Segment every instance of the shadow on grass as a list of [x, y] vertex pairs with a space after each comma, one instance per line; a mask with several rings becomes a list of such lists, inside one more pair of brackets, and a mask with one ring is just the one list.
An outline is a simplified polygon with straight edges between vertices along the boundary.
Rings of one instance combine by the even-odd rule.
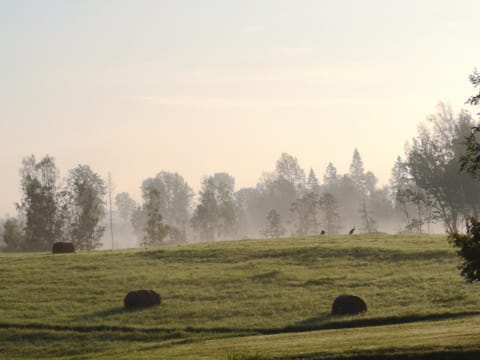
[[72, 321], [91, 321], [97, 318], [101, 319], [106, 318], [120, 314], [124, 313], [127, 311], [122, 307], [113, 307], [115, 308], [106, 309], [99, 311], [91, 313], [88, 313], [76, 316], [71, 318]]
[[389, 360], [397, 359], [402, 360], [409, 360], [413, 359], [424, 360], [472, 360], [480, 358], [480, 350], [472, 350], [452, 349], [452, 350], [417, 353], [380, 353], [366, 353], [350, 354], [342, 356], [333, 356], [330, 354], [311, 354], [303, 356], [297, 356], [285, 358], [291, 360], [308, 360], [329, 359], [344, 360], [348, 359], [361, 360], [380, 360], [384, 359]]
[[127, 310], [126, 311], [124, 307], [116, 307], [112, 308], [96, 312], [89, 314], [88, 317], [108, 317], [123, 313], [125, 313]]
[[148, 311], [155, 307], [151, 307], [134, 309], [126, 309], [123, 307], [116, 307], [99, 311], [78, 316], [72, 318], [73, 321], [89, 320], [100, 319], [106, 318], [121, 314], [128, 313], [135, 313], [139, 312]]
[[84, 325], [72, 326], [35, 323], [20, 324], [8, 323], [0, 323], [0, 329], [8, 329], [31, 330], [60, 331], [67, 331], [83, 333], [96, 332], [115, 332], [136, 333], [134, 332], [143, 333], [175, 333], [181, 330], [173, 328], [141, 328], [125, 326], [96, 325], [89, 325], [91, 326]]
[[372, 318], [365, 318], [351, 319], [350, 317], [346, 320], [342, 320], [342, 316], [333, 316], [329, 313], [306, 319], [281, 329], [285, 332], [297, 332], [319, 330], [364, 327], [376, 326], [393, 325], [409, 323], [425, 321], [436, 321], [460, 318], [471, 316], [480, 315], [480, 311], [471, 311], [469, 312], [446, 313], [423, 315], [394, 316], [390, 317]]
[[[404, 360], [410, 360], [414, 359], [423, 360], [471, 360], [469, 359], [475, 360], [480, 358], [480, 351], [457, 351], [434, 352], [419, 354], [400, 354], [396, 353], [392, 354], [375, 354], [373, 353], [369, 355], [363, 354], [351, 354], [342, 356], [338, 356], [328, 353], [315, 354], [287, 357], [281, 359], [286, 360], [320, 360], [324, 359], [333, 360], [345, 360], [349, 359], [356, 360], [384, 360], [382, 359], [391, 360], [395, 359]], [[232, 353], [226, 355], [225, 360], [265, 360], [276, 359], [278, 358], [273, 358], [259, 354], [255, 355], [245, 355]]]
[[[213, 327], [208, 328], [198, 327], [174, 328], [164, 328], [160, 327], [146, 328], [122, 326], [95, 325], [89, 326], [72, 326], [41, 324], [40, 323], [20, 324], [6, 323], [0, 322], [0, 329], [21, 329], [63, 331], [86, 332], [106, 331], [127, 332], [160, 333], [173, 333], [180, 332], [201, 334], [202, 333], [250, 335], [257, 334], [269, 335], [276, 334], [335, 329], [363, 327], [391, 325], [410, 323], [425, 321], [436, 321], [461, 318], [471, 316], [480, 315], [479, 311], [471, 312], [447, 313], [438, 314], [385, 317], [379, 318], [363, 318], [342, 320], [342, 317], [333, 317], [329, 314], [325, 314], [315, 317], [309, 318], [283, 328], [247, 328]], [[115, 308], [97, 313], [107, 316], [117, 313], [132, 311], [121, 308]], [[133, 311], [144, 311], [148, 309], [133, 310]]]

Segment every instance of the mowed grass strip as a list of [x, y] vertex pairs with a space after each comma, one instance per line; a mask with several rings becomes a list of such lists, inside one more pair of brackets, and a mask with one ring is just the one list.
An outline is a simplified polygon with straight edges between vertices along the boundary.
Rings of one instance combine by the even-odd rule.
[[480, 334], [478, 330], [480, 326], [480, 316], [468, 316], [461, 319], [420, 322], [405, 324], [280, 334], [275, 335], [237, 336], [210, 339], [173, 332], [167, 333], [96, 331], [89, 333], [44, 330], [34, 331], [28, 329], [11, 331], [1, 330], [0, 352], [10, 359], [33, 358], [116, 359], [222, 359], [226, 360], [267, 359], [347, 359], [357, 358], [361, 359], [402, 358], [429, 358], [476, 359], [480, 353]]
[[161, 355], [167, 359], [258, 359], [320, 359], [391, 356], [396, 357], [411, 355], [411, 357], [455, 351], [459, 359], [463, 353], [470, 357], [472, 352], [480, 355], [480, 315], [461, 319], [445, 321], [419, 322], [414, 324], [392, 325], [364, 328], [329, 330], [271, 335], [253, 336], [219, 339], [196, 342], [166, 348], [161, 350], [145, 348], [145, 352], [140, 352], [143, 359], [154, 359]]
[[[172, 343], [241, 335], [264, 334], [369, 325], [394, 324], [410, 321], [447, 319], [465, 315], [473, 315], [480, 311], [479, 286], [465, 283], [458, 273], [458, 259], [444, 236], [376, 235], [328, 236], [271, 240], [248, 240], [165, 247], [156, 249], [88, 252], [57, 255], [43, 253], [29, 254], [0, 254], [0, 327], [9, 332], [29, 334], [26, 338], [21, 336], [0, 341], [0, 349], [13, 349], [27, 339], [29, 343], [39, 344], [34, 337], [63, 332], [73, 334], [82, 332], [85, 339], [101, 330], [112, 335], [137, 332], [141, 338], [143, 333], [147, 342], [158, 335], [153, 346], [164, 347]], [[333, 298], [343, 293], [352, 293], [362, 297], [368, 304], [369, 312], [361, 317], [331, 318], [329, 314]], [[158, 307], [140, 311], [123, 311], [123, 299], [128, 291], [142, 288], [154, 289], [162, 295], [162, 304]], [[92, 340], [90, 357], [110, 342], [116, 343], [115, 336], [102, 343], [99, 336]], [[139, 343], [121, 340], [114, 348], [133, 351]], [[59, 356], [60, 352], [51, 353], [47, 345], [43, 357]], [[181, 334], [177, 340], [166, 339], [164, 334]]]

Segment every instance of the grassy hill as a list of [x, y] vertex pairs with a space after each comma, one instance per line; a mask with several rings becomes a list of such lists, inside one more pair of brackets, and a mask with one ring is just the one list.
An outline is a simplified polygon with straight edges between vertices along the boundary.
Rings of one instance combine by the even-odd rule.
[[[458, 259], [444, 236], [355, 235], [351, 236], [329, 236], [272, 240], [248, 240], [167, 247], [149, 250], [105, 251], [58, 255], [44, 253], [0, 255], [0, 358], [155, 359], [282, 359], [367, 358], [399, 357], [414, 354], [419, 358], [454, 358], [480, 355], [480, 287], [464, 283], [457, 270]], [[330, 317], [329, 312], [334, 298], [344, 292], [361, 296], [369, 306], [368, 314], [355, 317]], [[124, 311], [123, 299], [128, 291], [141, 288], [154, 289], [162, 295], [162, 303], [159, 307], [138, 311]]]

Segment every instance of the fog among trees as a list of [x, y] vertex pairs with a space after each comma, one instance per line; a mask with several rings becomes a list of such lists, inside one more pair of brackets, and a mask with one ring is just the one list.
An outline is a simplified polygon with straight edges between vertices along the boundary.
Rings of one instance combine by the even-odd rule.
[[[107, 220], [106, 182], [87, 165], [79, 165], [68, 172], [65, 178], [60, 178], [54, 157], [47, 155], [38, 161], [33, 154], [24, 158], [20, 168], [20, 187], [23, 195], [16, 204], [17, 216], [1, 218], [0, 229], [2, 251], [49, 251], [55, 241], [71, 241], [79, 249], [120, 248], [248, 238], [345, 234], [352, 230], [364, 233], [426, 233], [462, 230], [470, 216], [478, 218], [480, 210], [480, 181], [469, 175], [478, 173], [478, 130], [471, 114], [464, 109], [455, 113], [448, 104], [440, 103], [435, 111], [419, 126], [417, 134], [409, 141], [404, 154], [398, 156], [392, 167], [390, 184], [380, 186], [374, 173], [366, 169], [359, 149], [353, 148], [349, 171], [344, 174], [339, 173], [333, 163], [329, 163], [323, 174], [317, 174], [314, 168], [304, 169], [295, 155], [282, 153], [269, 171], [265, 171], [253, 187], [236, 188], [234, 174], [220, 172], [204, 176], [197, 194], [179, 173], [162, 170], [139, 184], [143, 198], [139, 204], [126, 192], [120, 191], [114, 196], [111, 227]], [[470, 79], [476, 87], [480, 81], [478, 74], [474, 72]], [[478, 105], [478, 95], [467, 100], [474, 105]], [[468, 167], [467, 172], [461, 172], [461, 166]]]

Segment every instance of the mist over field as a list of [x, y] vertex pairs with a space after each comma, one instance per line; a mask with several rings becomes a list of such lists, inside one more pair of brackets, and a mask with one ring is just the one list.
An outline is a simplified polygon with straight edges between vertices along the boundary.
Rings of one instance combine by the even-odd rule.
[[[419, 178], [414, 154], [422, 152], [423, 126], [431, 130], [429, 141], [435, 143], [445, 124], [449, 132], [444, 147], [461, 140], [478, 119], [467, 100], [474, 92], [468, 78], [474, 71], [480, 50], [471, 40], [476, 29], [479, 4], [471, 0], [454, 4], [430, 1], [386, 3], [374, 0], [361, 4], [355, 1], [308, 1], [296, 3], [286, 1], [238, 2], [147, 1], [66, 2], [4, 2], [0, 4], [0, 75], [5, 86], [0, 90], [0, 128], [2, 181], [0, 188], [0, 210], [2, 222], [19, 216], [17, 225], [21, 228], [26, 207], [25, 159], [33, 155], [36, 162], [51, 157], [51, 169], [56, 175], [55, 190], [71, 196], [62, 200], [71, 211], [74, 191], [65, 185], [72, 169], [86, 165], [100, 180], [97, 195], [106, 207], [99, 209], [96, 247], [111, 247], [110, 226], [114, 224], [114, 247], [140, 246], [145, 236], [143, 227], [150, 198], [148, 187], [159, 192], [158, 209], [174, 243], [265, 236], [270, 221], [277, 221], [283, 230], [281, 236], [348, 232], [355, 226], [357, 232], [443, 232], [453, 224], [455, 229], [478, 205], [470, 203], [463, 176], [451, 179], [461, 191], [433, 188], [428, 180]], [[167, 194], [175, 184], [184, 186], [179, 199]], [[458, 149], [444, 156], [444, 165], [461, 155]], [[119, 194], [127, 202], [124, 209], [114, 201]]]

